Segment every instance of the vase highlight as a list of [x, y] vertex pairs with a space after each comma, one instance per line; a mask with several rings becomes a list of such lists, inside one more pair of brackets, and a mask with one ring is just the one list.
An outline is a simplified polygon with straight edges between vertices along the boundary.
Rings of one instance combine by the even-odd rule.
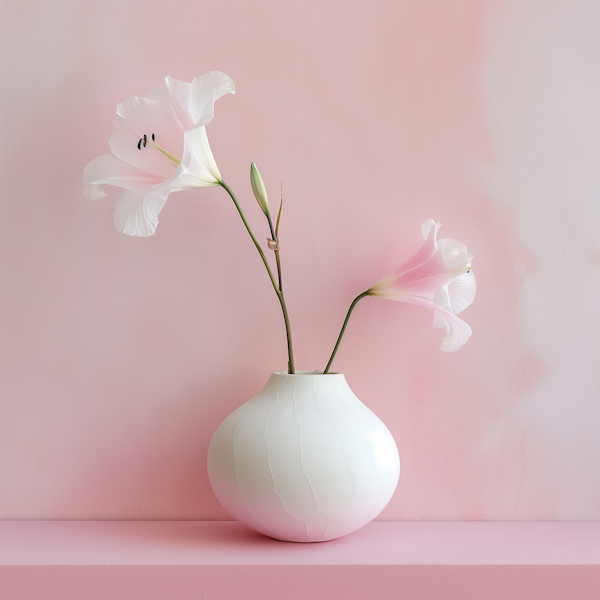
[[341, 373], [324, 374], [304, 371], [291, 375], [284, 372], [272, 374], [264, 387], [259, 393], [228, 416], [217, 429], [210, 443], [208, 454], [208, 475], [215, 494], [226, 510], [236, 519], [262, 534], [284, 541], [305, 542], [327, 541], [351, 533], [376, 517], [388, 503], [398, 483], [400, 468], [398, 452], [393, 437], [383, 422], [354, 395]]

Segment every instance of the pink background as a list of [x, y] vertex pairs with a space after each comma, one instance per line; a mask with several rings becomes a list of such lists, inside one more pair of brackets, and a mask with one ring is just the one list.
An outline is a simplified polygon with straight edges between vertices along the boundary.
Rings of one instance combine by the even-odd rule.
[[462, 240], [473, 254], [479, 294], [463, 315], [474, 331], [471, 340], [456, 354], [441, 353], [429, 313], [417, 307], [369, 298], [358, 305], [335, 363], [357, 395], [387, 424], [397, 441], [403, 466], [399, 488], [380, 519], [544, 520], [600, 518], [600, 110], [599, 6], [594, 0], [291, 2], [229, 0], [217, 2], [2, 0], [0, 272], [0, 519], [229, 519], [209, 487], [205, 462], [210, 437], [223, 418], [262, 387], [271, 371], [286, 369], [285, 336], [279, 306], [260, 261], [226, 193], [217, 187], [177, 193], [168, 199], [155, 237], [132, 239], [115, 231], [111, 217], [118, 190], [96, 203], [83, 199], [82, 168], [107, 150], [117, 103], [132, 95], [144, 95], [166, 74], [186, 81], [213, 68], [231, 75], [238, 92], [220, 99], [207, 133], [220, 171], [238, 195], [259, 240], [268, 234], [248, 182], [250, 160], [258, 164], [274, 206], [283, 180], [286, 193], [281, 231], [285, 289], [294, 331], [297, 369], [323, 369], [351, 300], [419, 249], [421, 221], [431, 217], [442, 223], [441, 236]]

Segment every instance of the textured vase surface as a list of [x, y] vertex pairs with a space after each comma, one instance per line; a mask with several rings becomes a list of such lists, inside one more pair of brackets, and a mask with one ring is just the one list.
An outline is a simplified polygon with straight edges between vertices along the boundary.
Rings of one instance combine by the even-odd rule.
[[343, 536], [367, 524], [384, 509], [396, 488], [400, 470], [398, 451], [392, 435], [380, 419], [353, 394], [342, 374], [319, 374], [315, 372], [302, 372], [295, 374], [273, 373], [261, 391], [227, 417], [216, 430], [208, 450], [208, 473], [213, 490], [223, 506], [234, 518], [261, 533], [280, 540], [300, 542], [326, 541]]

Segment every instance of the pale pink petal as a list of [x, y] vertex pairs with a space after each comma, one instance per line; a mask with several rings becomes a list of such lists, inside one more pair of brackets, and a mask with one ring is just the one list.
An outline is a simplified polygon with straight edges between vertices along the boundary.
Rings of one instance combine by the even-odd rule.
[[405, 272], [419, 266], [430, 258], [435, 254], [437, 246], [436, 239], [436, 234], [441, 224], [436, 223], [433, 227], [431, 227], [427, 237], [423, 245], [417, 253], [410, 259], [397, 268], [395, 272]]
[[442, 286], [436, 295], [435, 301], [426, 298], [418, 297], [408, 297], [405, 302], [434, 310], [439, 314], [434, 317], [434, 327], [445, 327], [447, 335], [442, 340], [440, 346], [441, 351], [450, 352], [457, 350], [466, 343], [471, 335], [471, 329], [468, 324], [457, 317], [448, 309], [449, 305], [449, 301], [447, 291], [447, 286]]
[[214, 102], [227, 93], [235, 93], [235, 87], [233, 81], [224, 73], [217, 71], [211, 71], [193, 80], [189, 103], [189, 113], [195, 127], [204, 126], [208, 124], [212, 119], [214, 115]]
[[437, 244], [442, 254], [445, 264], [445, 270], [448, 277], [455, 277], [467, 271], [471, 266], [473, 256], [469, 254], [465, 245], [455, 240], [449, 239], [443, 239]]
[[428, 219], [423, 222], [421, 226], [421, 230], [424, 240], [427, 240], [432, 228], [435, 228], [436, 235], [441, 225], [440, 223], [436, 223], [433, 219]]
[[452, 352], [456, 351], [469, 340], [472, 333], [472, 331], [469, 325], [457, 317], [448, 313], [444, 313], [443, 316], [447, 321], [446, 331], [447, 335], [441, 340], [440, 349], [445, 352]]
[[433, 300], [434, 304], [441, 307], [446, 311], [450, 313], [452, 312], [448, 290], [449, 282], [447, 282], [438, 289], [435, 293]]
[[158, 214], [164, 205], [170, 192], [170, 185], [162, 185], [146, 194], [125, 190], [121, 195], [115, 206], [113, 216], [114, 224], [119, 231], [131, 236], [147, 237], [155, 233], [158, 222]]
[[85, 184], [84, 193], [84, 197], [90, 200], [96, 200], [107, 196], [106, 192], [96, 184], [87, 183], [89, 184]]
[[100, 155], [85, 167], [83, 179], [85, 186], [84, 197], [94, 200], [107, 195], [99, 186], [99, 184], [108, 184], [139, 192], [146, 192], [161, 182], [162, 178], [156, 176], [140, 170], [122, 161], [111, 154]]
[[[110, 138], [109, 143], [113, 154], [123, 161], [137, 168], [165, 179], [169, 178], [177, 167], [168, 157], [152, 145], [152, 134], [155, 135], [155, 144], [177, 158], [182, 157], [183, 147], [183, 135], [184, 131], [179, 122], [164, 105], [157, 101], [141, 97], [132, 97], [117, 106], [116, 130]], [[147, 145], [138, 149], [139, 141], [145, 134], [147, 138]]]
[[398, 289], [408, 294], [428, 297], [432, 297], [441, 285], [448, 281], [445, 264], [441, 252], [436, 251], [429, 259], [410, 270], [400, 273], [396, 276], [395, 285]]
[[432, 326], [435, 328], [448, 328], [448, 323], [446, 319], [440, 311], [434, 309], [433, 314], [434, 314]]
[[[441, 254], [435, 264], [429, 265], [427, 263], [436, 253], [436, 242], [435, 237], [440, 224], [436, 224], [431, 228], [423, 245], [417, 254], [401, 265], [390, 274], [381, 279], [370, 288], [374, 293], [371, 295], [376, 295], [388, 297], [398, 291], [399, 291], [401, 286], [409, 284], [411, 282], [422, 278], [421, 272], [418, 268], [422, 265], [426, 265], [426, 272], [425, 277], [433, 275], [441, 270], [436, 266], [441, 260]], [[433, 284], [433, 292], [442, 283]], [[411, 271], [410, 275], [406, 274]]]
[[368, 289], [371, 296], [387, 299], [402, 301], [401, 293], [400, 295], [401, 290], [396, 285], [397, 275], [391, 274], [383, 278]]
[[172, 188], [175, 191], [215, 185], [219, 185], [222, 179], [209, 145], [205, 127], [198, 127], [185, 133], [184, 153], [181, 164], [181, 173], [173, 183]]
[[448, 238], [444, 238], [438, 242], [438, 246], [442, 248], [444, 255], [449, 254], [457, 253], [461, 253], [468, 254], [468, 251], [465, 245], [459, 241]]
[[173, 116], [179, 123], [182, 130], [187, 130], [193, 127], [195, 123], [191, 118], [189, 108], [192, 83], [182, 81], [168, 77], [152, 89], [149, 98], [160, 102], [170, 111]]
[[150, 99], [156, 100], [163, 104], [178, 121], [184, 130], [207, 125], [212, 119], [214, 115], [214, 102], [227, 93], [235, 93], [235, 87], [232, 80], [222, 72], [213, 71], [195, 79], [192, 83], [187, 83], [168, 77], [151, 90]]
[[471, 334], [471, 328], [463, 321], [455, 316], [452, 311], [449, 290], [450, 282], [440, 287], [436, 293], [434, 299], [433, 308], [439, 315], [438, 319], [434, 319], [434, 327], [439, 327], [442, 320], [445, 320], [446, 331], [447, 335], [442, 340], [439, 348], [446, 352], [456, 351], [467, 342]]
[[452, 313], [456, 315], [465, 309], [473, 302], [476, 292], [476, 282], [473, 270], [469, 271], [451, 280], [448, 285], [448, 295]]

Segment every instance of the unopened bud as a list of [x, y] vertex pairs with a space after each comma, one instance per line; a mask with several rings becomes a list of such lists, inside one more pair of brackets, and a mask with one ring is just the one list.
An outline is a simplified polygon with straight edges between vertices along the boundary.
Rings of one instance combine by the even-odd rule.
[[269, 215], [269, 208], [266, 190], [263, 181], [255, 164], [251, 162], [251, 171], [250, 175], [251, 185], [256, 199], [260, 207], [265, 215]]

